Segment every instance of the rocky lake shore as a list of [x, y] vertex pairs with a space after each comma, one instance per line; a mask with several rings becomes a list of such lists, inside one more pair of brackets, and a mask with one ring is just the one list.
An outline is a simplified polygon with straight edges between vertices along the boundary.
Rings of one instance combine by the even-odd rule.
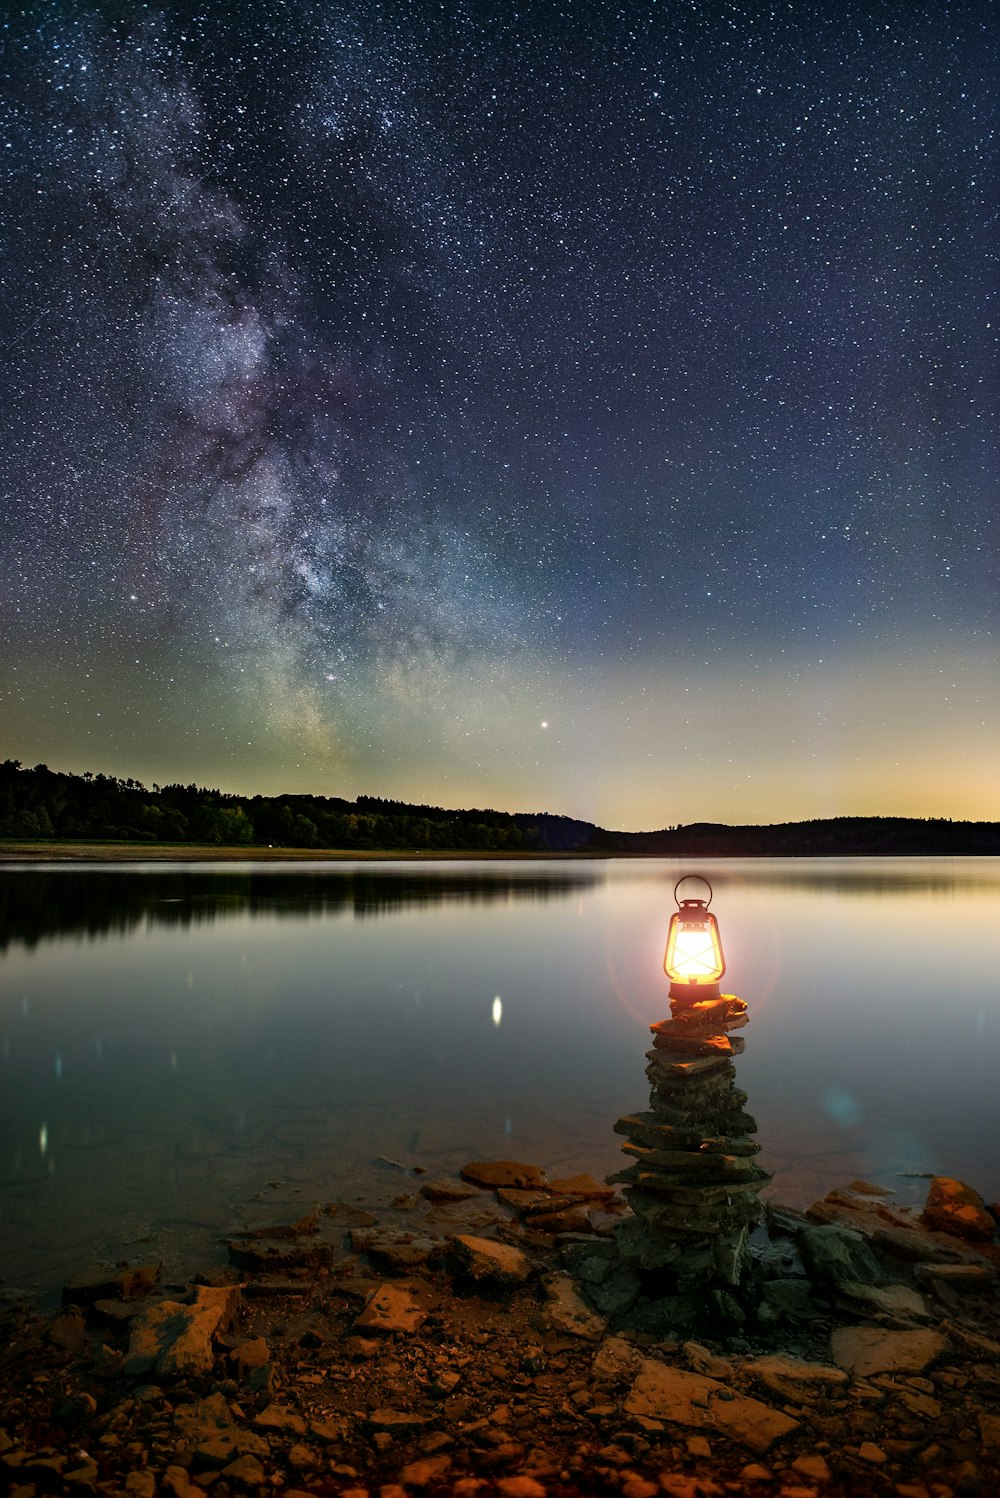
[[343, 1498], [555, 1498], [576, 1493], [676, 1498], [894, 1494], [901, 1498], [1000, 1494], [1000, 1303], [997, 1296], [997, 1212], [962, 1183], [935, 1177], [924, 1209], [894, 1207], [890, 1193], [864, 1181], [830, 1193], [803, 1214], [771, 1202], [753, 1240], [749, 1271], [737, 1287], [663, 1295], [663, 1278], [619, 1255], [614, 1232], [628, 1214], [619, 1192], [584, 1176], [558, 1181], [531, 1164], [472, 1162], [455, 1178], [429, 1180], [407, 1173], [392, 1211], [378, 1219], [355, 1204], [325, 1203], [294, 1222], [249, 1223], [226, 1241], [227, 1262], [178, 1284], [162, 1282], [157, 1262], [90, 1266], [65, 1284], [60, 1308], [47, 1312], [8, 1291], [0, 1315], [0, 1472], [14, 1498], [58, 1494], [233, 1498], [256, 1493], [339, 1495]]

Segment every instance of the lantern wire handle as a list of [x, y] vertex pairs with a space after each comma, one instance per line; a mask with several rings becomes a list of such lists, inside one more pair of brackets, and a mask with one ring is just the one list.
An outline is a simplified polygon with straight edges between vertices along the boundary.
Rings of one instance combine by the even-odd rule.
[[674, 886], [674, 896], [675, 902], [679, 907], [682, 902], [678, 896], [678, 891], [683, 884], [690, 880], [697, 880], [704, 884], [708, 889], [708, 899], [698, 903], [703, 903], [706, 908], [710, 904], [714, 894], [713, 888], [710, 882], [705, 876], [694, 874], [690, 874], [681, 877]]

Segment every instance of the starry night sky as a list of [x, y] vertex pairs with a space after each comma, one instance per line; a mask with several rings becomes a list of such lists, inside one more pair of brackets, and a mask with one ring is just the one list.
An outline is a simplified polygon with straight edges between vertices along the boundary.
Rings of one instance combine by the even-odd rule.
[[30, 5], [3, 27], [0, 228], [0, 749], [28, 763], [266, 792], [293, 790], [568, 813], [622, 828], [851, 814], [1000, 817], [1000, 676], [997, 658], [997, 10], [985, 0], [921, 3], [391, 3]]

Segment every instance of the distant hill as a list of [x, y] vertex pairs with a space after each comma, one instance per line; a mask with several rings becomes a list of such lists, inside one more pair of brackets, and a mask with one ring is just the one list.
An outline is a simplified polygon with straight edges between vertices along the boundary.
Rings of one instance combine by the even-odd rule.
[[839, 817], [759, 826], [735, 826], [713, 823], [697, 823], [649, 833], [611, 833], [598, 830], [595, 836], [612, 852], [661, 857], [823, 857], [827, 856], [964, 855], [997, 856], [1000, 852], [1000, 823], [890, 817]]
[[1000, 823], [907, 818], [843, 817], [759, 826], [696, 823], [637, 834], [608, 830], [589, 822], [547, 813], [508, 813], [485, 809], [455, 810], [365, 796], [354, 799], [288, 794], [269, 797], [236, 795], [194, 785], [145, 786], [140, 781], [95, 774], [71, 775], [6, 759], [0, 766], [0, 838], [36, 840], [99, 840], [384, 851], [456, 851], [506, 853], [570, 853], [611, 856], [684, 857], [800, 857], [902, 855], [1000, 855]]

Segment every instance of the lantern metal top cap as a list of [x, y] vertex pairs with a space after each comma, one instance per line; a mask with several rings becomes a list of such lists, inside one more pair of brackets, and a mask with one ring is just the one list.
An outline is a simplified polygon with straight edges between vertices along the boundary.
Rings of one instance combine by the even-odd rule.
[[[683, 904], [697, 904], [707, 908], [711, 901], [714, 893], [711, 883], [703, 876], [696, 874], [689, 874], [681, 877], [674, 886], [674, 898], [679, 908]], [[689, 893], [685, 896], [680, 896], [679, 890], [690, 881], [694, 881], [706, 886], [708, 893], [707, 898]]]

